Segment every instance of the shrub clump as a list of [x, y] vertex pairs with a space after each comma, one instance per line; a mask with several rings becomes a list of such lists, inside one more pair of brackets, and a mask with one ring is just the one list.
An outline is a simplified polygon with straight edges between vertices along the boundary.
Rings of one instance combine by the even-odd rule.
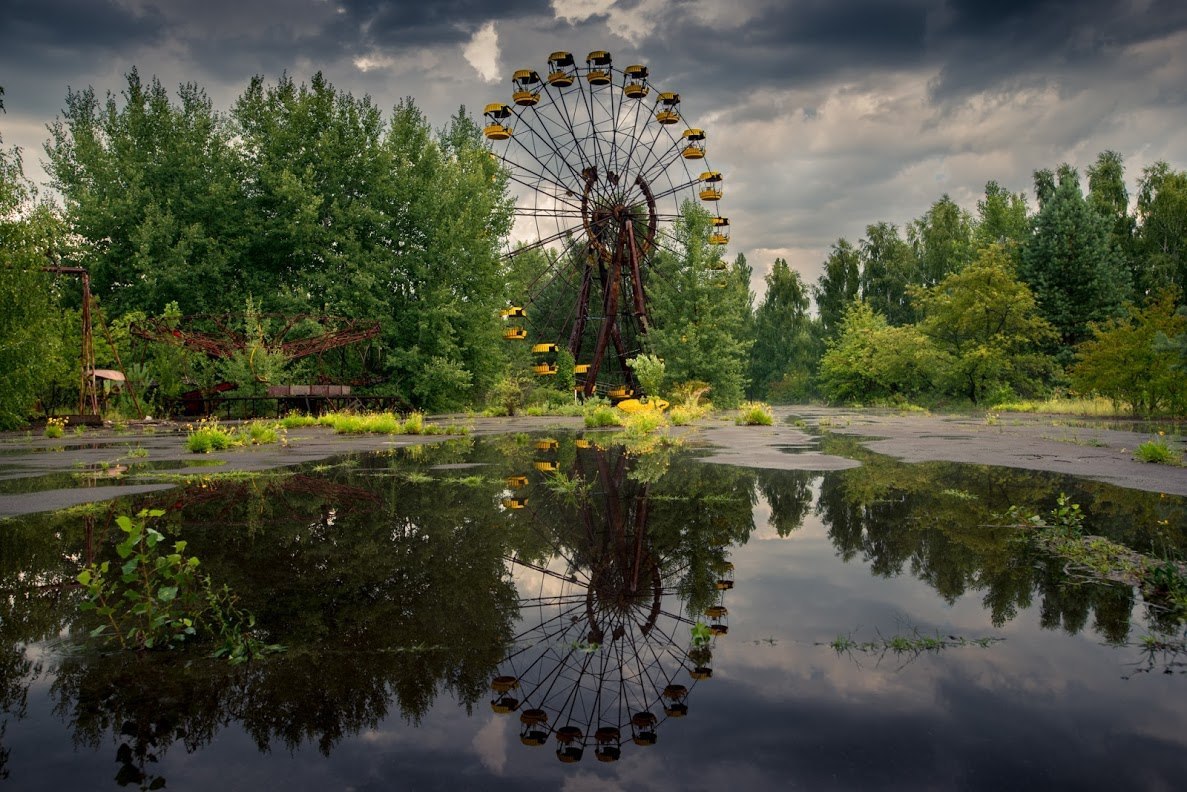
[[1181, 455], [1170, 447], [1161, 431], [1158, 437], [1139, 444], [1135, 450], [1135, 459], [1148, 463], [1175, 465], [1181, 464]]
[[773, 417], [769, 406], [759, 402], [745, 402], [739, 409], [735, 422], [738, 425], [758, 425], [769, 426], [773, 424]]
[[623, 425], [623, 414], [617, 410], [607, 401], [600, 399], [587, 401], [584, 410], [584, 424], [586, 428], [616, 427]]

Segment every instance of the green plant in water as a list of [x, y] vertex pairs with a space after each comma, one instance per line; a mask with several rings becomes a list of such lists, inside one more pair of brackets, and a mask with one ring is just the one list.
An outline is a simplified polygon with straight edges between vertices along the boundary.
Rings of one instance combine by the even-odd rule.
[[1056, 508], [1051, 511], [1049, 525], [1065, 534], [1079, 535], [1082, 531], [1084, 516], [1079, 505], [1071, 501], [1065, 493], [1059, 493]]
[[1148, 463], [1175, 465], [1181, 464], [1181, 455], [1170, 447], [1161, 431], [1158, 437], [1142, 443], [1137, 446], [1134, 453], [1134, 458], [1140, 461]]
[[254, 617], [237, 607], [237, 599], [226, 586], [215, 588], [208, 576], [198, 575], [199, 559], [185, 555], [186, 541], [176, 540], [169, 549], [164, 535], [151, 526], [148, 521], [165, 515], [163, 510], [142, 510], [133, 519], [123, 514], [115, 520], [124, 537], [114, 548], [122, 563], [114, 570], [109, 560], [88, 565], [77, 577], [87, 596], [81, 608], [97, 616], [99, 623], [89, 634], [125, 649], [148, 650], [168, 649], [195, 642], [209, 642], [215, 645], [213, 654], [238, 663], [271, 651], [281, 651], [281, 646], [265, 644], [253, 635]]
[[699, 619], [690, 629], [692, 646], [697, 647], [703, 647], [709, 644], [712, 638], [712, 633], [710, 627]]

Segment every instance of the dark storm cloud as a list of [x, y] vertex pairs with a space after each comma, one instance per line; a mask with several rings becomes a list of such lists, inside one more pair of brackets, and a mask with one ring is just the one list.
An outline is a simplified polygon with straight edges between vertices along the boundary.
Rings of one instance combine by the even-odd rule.
[[445, 0], [441, 2], [386, 2], [382, 0], [346, 0], [340, 4], [345, 12], [335, 27], [357, 31], [371, 43], [382, 46], [408, 44], [423, 46], [460, 43], [468, 40], [471, 34], [488, 21], [521, 18], [532, 15], [552, 16], [548, 0], [502, 0], [498, 2], [483, 0]]
[[[0, 50], [5, 63], [13, 63], [17, 58], [35, 56], [39, 66], [45, 56], [72, 55], [95, 50], [117, 52], [126, 47], [148, 43], [161, 37], [165, 27], [164, 18], [154, 9], [138, 12], [131, 11], [110, 0], [9, 0], [5, 4], [0, 32]], [[26, 68], [36, 68], [30, 62]]]
[[1126, 48], [1187, 30], [1187, 5], [1177, 0], [1157, 0], [1147, 3], [1096, 0], [982, 3], [974, 0], [954, 0], [943, 5], [932, 45], [943, 54], [941, 71], [932, 86], [933, 96], [941, 101], [981, 91], [1068, 73], [1091, 74], [1094, 70], [1125, 66], [1120, 62]]
[[1057, 80], [1061, 75], [1124, 66], [1120, 61], [1126, 48], [1187, 30], [1187, 4], [1174, 0], [1155, 0], [1136, 11], [1134, 3], [1109, 0], [986, 3], [969, 0], [901, 0], [889, 3], [868, 0], [848, 2], [779, 3], [766, 8], [737, 28], [727, 23], [705, 24], [693, 14], [675, 14], [647, 36], [640, 47], [674, 72], [698, 77], [701, 84], [725, 91], [769, 87], [808, 87], [842, 78], [922, 68], [937, 72], [931, 92], [938, 104], [980, 92], [1007, 89], [1029, 81]]
[[10, 112], [38, 114], [45, 121], [60, 107], [68, 84], [78, 88], [91, 81], [98, 63], [100, 71], [113, 59], [122, 59], [123, 53], [163, 40], [167, 27], [162, 16], [154, 10], [137, 13], [108, 0], [8, 0], [0, 17], [0, 84], [5, 85], [10, 101]]

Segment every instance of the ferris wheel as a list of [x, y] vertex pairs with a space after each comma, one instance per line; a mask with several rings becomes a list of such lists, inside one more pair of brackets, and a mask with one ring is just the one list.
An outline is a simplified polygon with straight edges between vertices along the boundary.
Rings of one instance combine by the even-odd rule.
[[484, 134], [507, 171], [517, 199], [510, 257], [534, 254], [540, 259], [521, 303], [504, 310], [506, 340], [531, 344], [534, 373], [544, 377], [558, 373], [557, 353], [565, 349], [572, 357], [578, 392], [621, 400], [636, 395], [639, 388], [627, 361], [639, 353], [649, 325], [648, 288], [656, 255], [677, 249], [672, 229], [686, 201], [701, 202], [712, 216], [711, 245], [729, 244], [729, 220], [719, 213], [724, 176], [708, 166], [705, 131], [684, 121], [679, 93], [653, 88], [647, 66], [636, 64], [618, 70], [609, 51], [590, 51], [582, 68], [570, 52], [552, 52], [544, 72], [523, 68], [513, 73], [511, 102], [486, 105]]

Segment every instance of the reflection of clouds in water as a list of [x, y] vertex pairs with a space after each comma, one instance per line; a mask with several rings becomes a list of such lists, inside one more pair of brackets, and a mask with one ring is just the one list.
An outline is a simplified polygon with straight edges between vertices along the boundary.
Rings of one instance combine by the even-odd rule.
[[471, 745], [483, 765], [497, 775], [503, 775], [507, 754], [508, 741], [511, 731], [507, 725], [512, 722], [505, 716], [489, 715], [486, 723], [477, 731]]
[[520, 598], [549, 597], [558, 597], [567, 592], [572, 593], [575, 586], [584, 589], [583, 578], [573, 584], [559, 578], [569, 574], [568, 564], [563, 557], [554, 556], [542, 565], [551, 575], [508, 560], [506, 566]]

